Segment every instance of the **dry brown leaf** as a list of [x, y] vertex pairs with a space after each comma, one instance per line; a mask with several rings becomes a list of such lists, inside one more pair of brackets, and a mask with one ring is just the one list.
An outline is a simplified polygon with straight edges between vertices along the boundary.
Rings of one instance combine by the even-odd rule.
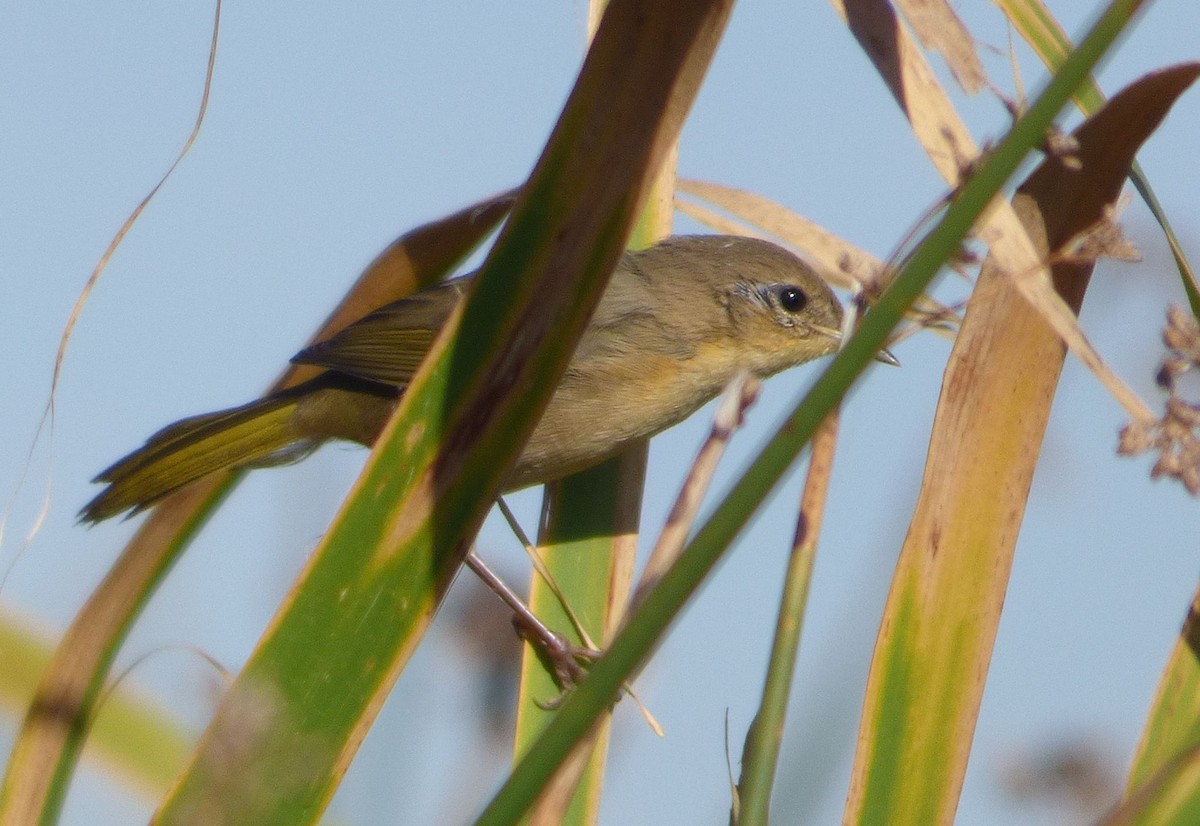
[[[921, 53], [898, 21], [887, 0], [831, 0], [873, 62], [912, 124], [914, 132], [936, 168], [951, 186], [957, 186], [980, 152]], [[990, 246], [996, 265], [1011, 274], [1022, 274], [1012, 280], [1025, 298], [1041, 313], [1070, 350], [1088, 367], [1134, 420], [1151, 421], [1155, 418], [1145, 403], [1105, 364], [1080, 327], [1077, 318], [1051, 285], [1049, 273], [1009, 203], [998, 198], [979, 221], [979, 234]]]
[[974, 47], [974, 41], [969, 32], [945, 0], [895, 0], [898, 6], [924, 46], [928, 49], [940, 52], [954, 76], [966, 92], [973, 94], [978, 92], [986, 83], [986, 75]]
[[938, 172], [947, 180], [956, 185], [962, 171], [978, 154], [973, 138], [961, 122], [920, 50], [900, 24], [887, 0], [830, 0], [833, 7], [844, 19], [908, 118], [918, 141], [925, 148]]

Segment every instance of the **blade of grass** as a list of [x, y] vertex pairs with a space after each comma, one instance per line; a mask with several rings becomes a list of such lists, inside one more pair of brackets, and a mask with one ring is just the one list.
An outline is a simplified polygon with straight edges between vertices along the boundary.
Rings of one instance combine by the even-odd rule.
[[[623, 614], [632, 575], [644, 474], [644, 449], [619, 457], [546, 487], [538, 552], [590, 639], [602, 646], [610, 639]], [[591, 736], [592, 753], [582, 777], [560, 777], [555, 785], [566, 785], [566, 793], [542, 800], [531, 815], [529, 823], [592, 823], [598, 814], [609, 730], [607, 716]], [[554, 702], [563, 690], [530, 644], [524, 644], [516, 729], [514, 739], [514, 760], [521, 757], [555, 713]], [[566, 635], [575, 645], [586, 646], [558, 598], [541, 577], [535, 574], [531, 584], [529, 606], [548, 626]]]
[[[126, 683], [120, 683], [105, 698], [83, 756], [102, 771], [120, 780], [124, 785], [148, 800], [157, 800], [183, 765], [195, 735], [186, 729], [155, 701]], [[0, 671], [0, 704], [15, 717], [25, 710], [35, 692], [38, 679], [52, 656], [53, 648], [46, 636], [31, 630], [28, 622], [7, 610], [0, 610], [0, 649], [5, 667]]]
[[728, 4], [615, 0], [607, 11], [555, 130], [465, 303], [451, 315], [373, 450], [367, 467], [297, 584], [216, 713], [191, 765], [161, 809], [157, 822], [305, 823], [317, 818], [426, 627], [511, 464], [560, 376], [621, 251], [654, 173], [677, 136], [728, 16]]
[[[1193, 600], [1162, 677], [1128, 777], [1123, 805], [1129, 805], [1149, 787], [1161, 780], [1164, 774], [1183, 763], [1196, 764], [1195, 751], [1200, 745], [1200, 626], [1200, 592]], [[1170, 796], [1182, 811], [1200, 815], [1200, 783], [1193, 782]], [[1191, 821], [1167, 818], [1162, 820], [1143, 820], [1135, 822], [1195, 822], [1195, 817]]]
[[622, 631], [561, 708], [480, 817], [478, 824], [509, 824], [521, 817], [557, 765], [616, 697], [621, 685], [641, 666], [670, 623], [749, 520], [758, 507], [862, 371], [869, 365], [888, 335], [945, 262], [955, 253], [963, 237], [1027, 154], [1040, 143], [1045, 132], [1077, 86], [1112, 43], [1132, 10], [1129, 3], [1114, 3], [1043, 92], [961, 188], [935, 226], [864, 319], [860, 327], [769, 443], [701, 528], [680, 560], [630, 615]]
[[1194, 742], [1192, 746], [1181, 751], [1145, 779], [1142, 785], [1128, 794], [1114, 810], [1098, 821], [1097, 826], [1190, 826], [1200, 821], [1200, 745]]
[[[24, 718], [0, 790], [0, 823], [54, 823], [106, 678], [119, 647], [154, 590], [205, 521], [235, 485], [241, 474], [232, 474], [197, 483], [156, 507], [77, 615], [57, 647]], [[373, 308], [411, 292], [417, 284], [435, 282], [484, 237], [507, 212], [512, 199], [507, 193], [407, 233], [369, 267], [312, 341], [321, 340], [365, 313], [360, 308]], [[300, 383], [310, 368], [288, 368], [271, 390]]]

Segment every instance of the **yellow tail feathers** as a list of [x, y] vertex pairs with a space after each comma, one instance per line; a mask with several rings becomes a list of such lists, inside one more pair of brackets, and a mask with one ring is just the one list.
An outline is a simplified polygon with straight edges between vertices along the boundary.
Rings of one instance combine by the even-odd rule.
[[278, 463], [296, 457], [293, 452], [279, 455], [302, 438], [293, 425], [292, 418], [299, 401], [296, 395], [282, 395], [259, 400], [230, 410], [188, 418], [171, 425], [150, 437], [146, 445], [123, 458], [97, 476], [94, 481], [107, 483], [107, 487], [82, 509], [79, 515], [81, 521], [94, 523], [128, 511], [132, 515], [151, 506], [162, 498], [211, 473], [249, 465]]

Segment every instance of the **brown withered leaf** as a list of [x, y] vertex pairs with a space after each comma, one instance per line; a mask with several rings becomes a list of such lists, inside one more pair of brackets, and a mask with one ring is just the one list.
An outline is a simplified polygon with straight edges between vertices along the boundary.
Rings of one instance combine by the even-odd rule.
[[914, 30], [923, 46], [941, 53], [955, 78], [965, 91], [973, 94], [982, 88], [986, 80], [986, 75], [976, 52], [972, 36], [954, 11], [945, 0], [896, 0], [896, 4]]

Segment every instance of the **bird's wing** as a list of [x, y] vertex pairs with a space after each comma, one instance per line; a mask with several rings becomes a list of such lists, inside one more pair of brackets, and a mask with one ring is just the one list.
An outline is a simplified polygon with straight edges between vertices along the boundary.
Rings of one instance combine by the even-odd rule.
[[408, 383], [431, 346], [432, 342], [456, 303], [461, 300], [465, 287], [462, 279], [456, 279], [380, 308], [345, 328], [330, 339], [308, 347], [292, 358], [293, 363], [313, 364], [368, 380], [399, 387]]
[[664, 323], [662, 316], [646, 304], [658, 300], [687, 300], [681, 297], [656, 295], [652, 280], [640, 268], [635, 256], [627, 254], [623, 257], [579, 342], [570, 369], [628, 359], [631, 364], [636, 364], [638, 354], [650, 352], [685, 361], [693, 356], [698, 342], [690, 329], [676, 324]]

